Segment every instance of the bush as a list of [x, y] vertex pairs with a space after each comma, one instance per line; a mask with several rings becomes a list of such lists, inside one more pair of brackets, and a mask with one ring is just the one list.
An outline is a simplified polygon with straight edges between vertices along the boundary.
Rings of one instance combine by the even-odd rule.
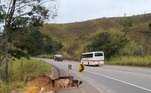
[[125, 46], [129, 41], [129, 40], [124, 34], [124, 33], [117, 30], [111, 29], [111, 30], [104, 32], [102, 32], [95, 37], [94, 38], [91, 44], [87, 45], [86, 48], [87, 51], [104, 51], [107, 59], [110, 59], [111, 57], [116, 55], [120, 53], [119, 52], [122, 48], [126, 47]]
[[129, 42], [119, 51], [119, 55], [130, 55], [128, 56], [132, 55], [130, 56], [135, 56], [141, 47], [142, 46], [138, 45], [135, 41], [134, 43], [134, 40], [130, 40], [129, 38]]

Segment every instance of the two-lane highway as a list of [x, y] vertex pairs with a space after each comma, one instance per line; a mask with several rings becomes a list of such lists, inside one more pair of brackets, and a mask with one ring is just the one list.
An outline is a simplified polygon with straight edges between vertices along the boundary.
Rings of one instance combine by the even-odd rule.
[[[85, 66], [85, 70], [83, 74], [82, 75], [82, 79], [90, 84], [96, 88], [101, 93], [137, 93], [151, 93], [151, 68], [132, 67], [122, 66], [111, 66], [105, 65], [101, 67], [97, 67]], [[79, 74], [78, 70], [80, 62], [68, 61], [59, 62], [48, 59], [42, 59], [49, 63], [54, 65], [59, 68], [66, 70], [68, 70], [68, 65], [71, 64], [72, 66], [72, 73], [79, 75]]]

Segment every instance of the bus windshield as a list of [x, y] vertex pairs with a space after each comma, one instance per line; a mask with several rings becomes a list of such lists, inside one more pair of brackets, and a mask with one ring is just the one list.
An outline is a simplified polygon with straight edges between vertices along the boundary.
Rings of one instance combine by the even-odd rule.
[[103, 56], [103, 53], [95, 53], [96, 58], [98, 56]]
[[91, 54], [83, 54], [82, 53], [81, 58], [92, 58], [93, 56], [92, 52]]

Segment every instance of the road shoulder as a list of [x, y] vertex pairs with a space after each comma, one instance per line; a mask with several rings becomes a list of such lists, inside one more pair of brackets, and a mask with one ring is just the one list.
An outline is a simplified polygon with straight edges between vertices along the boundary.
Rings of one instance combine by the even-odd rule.
[[[58, 93], [100, 93], [96, 88], [85, 81], [84, 80], [80, 80], [82, 79], [80, 78], [76, 75], [72, 73], [72, 76], [74, 76], [74, 79], [79, 80], [83, 81], [82, 82], [82, 84], [80, 84], [78, 88], [76, 87], [64, 89], [60, 89], [55, 92]], [[59, 69], [61, 74], [60, 74], [63, 78], [63, 76], [67, 76], [68, 74], [68, 72], [61, 69]]]

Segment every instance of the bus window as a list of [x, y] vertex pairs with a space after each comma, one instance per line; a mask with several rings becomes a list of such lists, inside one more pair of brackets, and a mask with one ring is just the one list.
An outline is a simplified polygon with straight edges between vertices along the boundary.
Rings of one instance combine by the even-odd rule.
[[96, 58], [98, 56], [103, 56], [103, 53], [95, 53]]
[[80, 57], [85, 58], [92, 58], [93, 56], [93, 54], [84, 54]]

